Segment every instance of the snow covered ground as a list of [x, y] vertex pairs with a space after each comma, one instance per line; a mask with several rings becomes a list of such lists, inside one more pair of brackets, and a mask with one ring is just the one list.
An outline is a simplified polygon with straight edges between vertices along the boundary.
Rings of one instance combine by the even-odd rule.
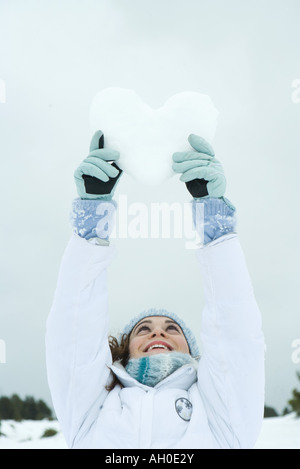
[[[41, 420], [43, 421], [34, 421], [28, 420], [21, 422], [17, 422], [13, 420], [3, 420], [1, 426], [1, 433], [6, 436], [0, 437], [0, 449], [66, 449], [67, 447], [63, 436], [60, 431], [59, 425], [57, 421]], [[52, 429], [58, 432], [54, 437], [43, 438], [42, 437], [46, 429]]]
[[256, 445], [256, 449], [300, 449], [300, 418], [296, 418], [294, 414], [290, 414], [284, 417], [280, 417], [265, 419], [259, 439]]
[[[5, 436], [0, 437], [0, 449], [67, 449], [66, 443], [60, 431], [58, 422], [45, 420], [41, 421], [29, 421], [17, 422], [9, 420], [2, 422], [1, 431]], [[297, 419], [294, 414], [290, 414], [284, 417], [265, 419], [260, 437], [256, 445], [256, 449], [300, 449], [300, 418]], [[55, 436], [44, 438], [41, 437], [47, 429], [52, 429], [58, 432]]]

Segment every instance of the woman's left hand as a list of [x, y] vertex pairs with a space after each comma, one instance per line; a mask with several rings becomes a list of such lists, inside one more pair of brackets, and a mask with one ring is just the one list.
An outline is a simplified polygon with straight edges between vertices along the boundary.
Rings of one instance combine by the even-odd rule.
[[186, 183], [187, 188], [194, 198], [199, 198], [207, 196], [215, 197], [219, 198], [224, 196], [226, 188], [226, 180], [221, 163], [215, 159], [215, 154], [213, 148], [206, 140], [199, 136], [192, 134], [187, 138], [193, 149], [193, 150], [185, 152], [177, 152], [173, 154], [173, 163], [172, 167], [175, 173], [182, 173], [180, 180]]

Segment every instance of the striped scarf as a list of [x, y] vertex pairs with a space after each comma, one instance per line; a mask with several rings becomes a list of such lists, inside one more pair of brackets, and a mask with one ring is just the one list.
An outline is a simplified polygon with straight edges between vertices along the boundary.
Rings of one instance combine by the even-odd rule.
[[169, 353], [161, 353], [138, 358], [131, 358], [126, 366], [126, 370], [128, 374], [141, 383], [148, 386], [153, 387], [165, 378], [182, 366], [188, 364], [192, 364], [196, 367], [199, 362], [190, 355], [185, 353], [175, 352]]

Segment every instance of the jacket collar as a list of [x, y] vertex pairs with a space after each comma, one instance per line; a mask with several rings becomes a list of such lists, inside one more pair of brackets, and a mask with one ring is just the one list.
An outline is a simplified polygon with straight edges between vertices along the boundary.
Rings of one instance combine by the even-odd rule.
[[139, 382], [134, 378], [130, 376], [120, 362], [114, 362], [110, 367], [111, 371], [115, 374], [121, 383], [125, 387], [138, 387], [147, 391], [151, 389], [162, 389], [174, 387], [179, 388], [184, 390], [188, 390], [197, 380], [197, 368], [190, 364], [184, 365], [168, 376], [160, 382], [153, 388], [143, 384]]

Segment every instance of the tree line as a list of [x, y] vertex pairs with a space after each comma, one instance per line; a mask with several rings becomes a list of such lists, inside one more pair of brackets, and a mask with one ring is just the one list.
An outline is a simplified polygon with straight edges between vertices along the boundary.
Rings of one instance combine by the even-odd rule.
[[21, 399], [16, 393], [10, 397], [4, 396], [0, 397], [0, 420], [13, 420], [17, 421], [28, 420], [36, 420], [51, 419], [53, 418], [51, 409], [47, 405], [43, 400], [36, 400], [31, 396], [26, 396], [25, 399]]
[[[283, 416], [293, 412], [295, 413], [297, 417], [300, 417], [300, 392], [297, 388], [292, 391], [292, 395], [291, 399], [288, 401], [288, 405], [285, 408], [282, 413]], [[265, 406], [265, 415], [264, 413], [265, 418], [274, 417], [278, 417], [279, 415], [275, 409], [274, 408]], [[297, 376], [300, 382], [300, 371], [297, 375]]]

